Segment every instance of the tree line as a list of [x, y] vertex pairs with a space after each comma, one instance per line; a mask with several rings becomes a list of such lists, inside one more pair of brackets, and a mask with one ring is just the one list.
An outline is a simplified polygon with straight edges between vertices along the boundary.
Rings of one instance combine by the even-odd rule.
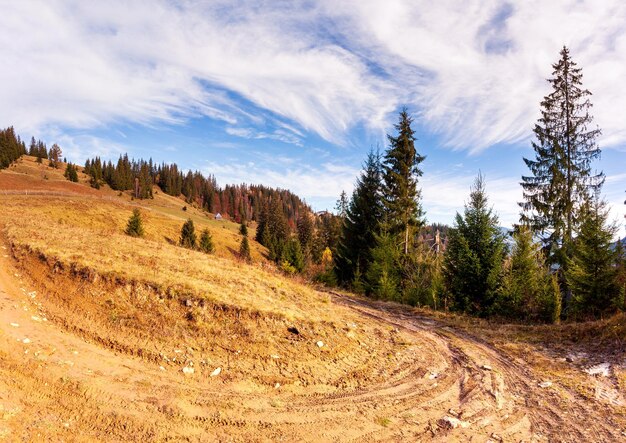
[[608, 209], [600, 194], [605, 175], [593, 172], [592, 163], [601, 153], [596, 141], [602, 132], [592, 126], [590, 92], [582, 87], [582, 71], [571, 58], [568, 48], [563, 47], [549, 82], [553, 90], [541, 102], [541, 116], [534, 128], [534, 158], [524, 159], [530, 173], [522, 177], [523, 197], [519, 224], [514, 227], [511, 247], [498, 223], [498, 218], [489, 204], [484, 177], [480, 173], [472, 185], [464, 213], [457, 213], [452, 228], [426, 227], [418, 182], [425, 157], [416, 151], [412, 120], [405, 109], [400, 112], [395, 134], [388, 137], [389, 146], [385, 153], [369, 152], [346, 210], [334, 259], [334, 272], [341, 285], [377, 298], [458, 311], [484, 317], [502, 317], [538, 322], [556, 322], [563, 318], [576, 319], [607, 314], [624, 309], [626, 266], [622, 242], [612, 243], [618, 227], [608, 221]]

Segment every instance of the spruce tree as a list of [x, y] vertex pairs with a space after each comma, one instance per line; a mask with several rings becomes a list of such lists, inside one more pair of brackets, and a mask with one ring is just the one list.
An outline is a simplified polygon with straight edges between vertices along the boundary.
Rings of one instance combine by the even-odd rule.
[[532, 240], [532, 232], [526, 225], [520, 225], [514, 235], [514, 247], [510, 258], [505, 265], [505, 273], [497, 304], [497, 314], [518, 320], [523, 319], [532, 321], [555, 322], [559, 320], [561, 309], [561, 295], [556, 276], [551, 274], [547, 265], [540, 245]]
[[246, 224], [245, 221], [242, 221], [240, 225], [239, 233], [243, 236], [246, 237], [248, 236], [248, 229]]
[[291, 272], [291, 269], [299, 273], [303, 271], [305, 266], [304, 256], [302, 251], [301, 246], [297, 238], [290, 238], [286, 243], [283, 249], [281, 257], [281, 265], [284, 270]]
[[401, 252], [397, 244], [395, 237], [386, 231], [384, 231], [379, 234], [375, 234], [375, 245], [371, 252], [371, 261], [365, 274], [366, 285], [365, 286], [366, 294], [381, 299], [387, 300], [400, 301], [400, 280], [399, 263]]
[[522, 210], [522, 222], [530, 225], [534, 232], [542, 236], [550, 263], [557, 263], [562, 271], [566, 270], [572, 240], [581, 220], [580, 214], [585, 202], [600, 188], [604, 180], [603, 174], [592, 174], [591, 164], [601, 153], [596, 141], [601, 131], [597, 128], [591, 128], [592, 118], [589, 112], [592, 105], [589, 99], [591, 93], [582, 87], [582, 71], [572, 59], [567, 48], [563, 47], [560, 53], [560, 59], [553, 67], [553, 77], [548, 79], [553, 91], [541, 101], [541, 116], [533, 129], [536, 140], [531, 143], [536, 155], [534, 159], [523, 158], [532, 175], [522, 177], [524, 202], [520, 203]]
[[613, 238], [617, 231], [617, 226], [613, 224], [607, 224], [609, 213], [605, 203], [597, 195], [593, 201], [589, 202], [583, 207], [582, 222], [578, 235], [574, 241], [573, 254], [568, 263], [568, 267], [565, 274], [566, 280], [572, 292], [571, 306], [568, 307], [568, 316], [576, 318], [588, 314], [595, 316], [621, 309], [624, 304], [624, 291], [618, 281], [617, 254], [613, 244]]
[[181, 229], [181, 234], [179, 242], [180, 246], [191, 249], [195, 249], [197, 242], [197, 237], [196, 237], [194, 224], [192, 219], [188, 219], [183, 225]]
[[240, 244], [239, 253], [239, 257], [243, 260], [247, 262], [251, 262], [252, 258], [251, 257], [251, 252], [249, 243], [248, 238], [247, 236], [243, 236]]
[[449, 241], [444, 258], [444, 276], [447, 289], [452, 295], [455, 309], [475, 315], [486, 316], [490, 315], [500, 286], [502, 274], [502, 267], [506, 252], [503, 236], [498, 227], [498, 218], [488, 206], [488, 202], [483, 175], [479, 174], [471, 188], [470, 200], [465, 206], [464, 215], [456, 214], [454, 227], [449, 231]]
[[125, 232], [128, 235], [134, 237], [143, 237], [144, 233], [143, 223], [140, 210], [137, 208], [135, 208], [130, 218], [129, 218]]
[[383, 212], [383, 206], [381, 192], [381, 171], [380, 156], [378, 152], [370, 151], [365, 162], [363, 171], [357, 180], [355, 189], [347, 209], [336, 253], [334, 257], [336, 274], [340, 283], [349, 285], [355, 282], [355, 274], [360, 274], [355, 283], [360, 284], [361, 276], [367, 273], [371, 259], [371, 249], [375, 246], [376, 236], [379, 232], [379, 225]]
[[199, 242], [199, 247], [200, 251], [205, 252], [203, 253], [209, 254], [214, 252], [214, 246], [213, 242], [212, 237], [208, 229], [204, 229], [201, 234]]
[[390, 226], [390, 234], [401, 235], [404, 248], [404, 255], [408, 254], [412, 236], [412, 230], [423, 225], [423, 213], [420, 202], [421, 191], [417, 188], [418, 178], [423, 174], [418, 165], [426, 158], [417, 152], [414, 144], [415, 140], [414, 132], [411, 126], [412, 120], [404, 108], [400, 113], [399, 123], [394, 126], [398, 132], [397, 136], [388, 135], [389, 147], [384, 156], [383, 172], [384, 184], [383, 192], [385, 208]]

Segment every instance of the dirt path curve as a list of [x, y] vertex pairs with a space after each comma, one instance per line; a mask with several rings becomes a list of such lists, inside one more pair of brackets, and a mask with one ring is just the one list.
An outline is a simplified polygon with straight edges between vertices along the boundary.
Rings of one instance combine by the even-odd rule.
[[[287, 393], [278, 389], [246, 390], [238, 383], [222, 384], [217, 380], [197, 379], [141, 359], [113, 351], [69, 333], [48, 320], [40, 300], [45, 295], [29, 291], [27, 280], [15, 268], [5, 246], [0, 249], [0, 439], [23, 440], [95, 439], [99, 440], [280, 441], [621, 441], [623, 431], [611, 422], [610, 410], [602, 405], [584, 401], [571, 392], [564, 398], [561, 390], [541, 389], [530, 370], [474, 337], [444, 327], [432, 319], [419, 317], [404, 309], [335, 294], [332, 302], [352, 308], [365, 319], [405, 331], [414, 340], [386, 380], [355, 389], [312, 395], [305, 386]], [[350, 358], [346, 355], [346, 367], [350, 367]]]

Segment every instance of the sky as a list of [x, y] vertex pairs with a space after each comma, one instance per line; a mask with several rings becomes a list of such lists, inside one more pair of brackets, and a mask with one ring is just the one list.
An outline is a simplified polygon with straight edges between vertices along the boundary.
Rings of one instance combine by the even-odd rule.
[[532, 158], [533, 127], [539, 116], [541, 98], [550, 92], [549, 78], [563, 44], [569, 46], [573, 60], [583, 69], [583, 85], [592, 92], [594, 124], [603, 131], [598, 141], [603, 156], [592, 167], [607, 174], [603, 193], [623, 237], [626, 211], [626, 3], [621, 0], [568, 0], [503, 2], [486, 0], [284, 1], [30, 1], [0, 0], [0, 126], [13, 125], [24, 139], [37, 138], [60, 145], [68, 160], [80, 163], [95, 155], [114, 160], [123, 152], [215, 175], [219, 183], [259, 183], [290, 190], [304, 198], [315, 210], [332, 209], [342, 190], [350, 194], [368, 150], [388, 148], [386, 134], [393, 134], [399, 110], [406, 107], [413, 118], [418, 152], [426, 157], [420, 184], [427, 221], [450, 224], [468, 199], [469, 187], [479, 171], [485, 175], [488, 196], [504, 227], [518, 221], [521, 175], [529, 173], [522, 158]]

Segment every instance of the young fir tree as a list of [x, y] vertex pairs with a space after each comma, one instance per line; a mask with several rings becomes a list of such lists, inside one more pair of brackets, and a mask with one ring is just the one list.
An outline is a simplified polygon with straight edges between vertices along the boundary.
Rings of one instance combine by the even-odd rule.
[[471, 188], [470, 199], [469, 203], [465, 205], [464, 215], [456, 214], [455, 225], [449, 232], [449, 241], [444, 258], [444, 277], [447, 289], [452, 295], [455, 309], [475, 315], [486, 316], [490, 315], [501, 283], [503, 262], [506, 254], [506, 248], [504, 243], [503, 236], [498, 227], [498, 218], [488, 206], [488, 202], [483, 175], [479, 174]]
[[362, 276], [367, 273], [371, 259], [371, 250], [374, 246], [376, 241], [375, 237], [379, 230], [379, 224], [383, 214], [383, 207], [381, 195], [381, 171], [380, 156], [378, 152], [370, 151], [360, 176], [357, 180], [355, 190], [348, 206], [336, 252], [334, 256], [336, 274], [339, 282], [344, 285], [357, 286], [362, 287]]
[[246, 224], [245, 221], [242, 221], [240, 225], [239, 232], [243, 237], [247, 237], [248, 235], [248, 229]]
[[601, 186], [604, 180], [604, 174], [592, 174], [591, 163], [601, 154], [596, 142], [601, 130], [591, 128], [592, 118], [589, 112], [592, 105], [589, 99], [591, 93], [582, 87], [582, 72], [572, 60], [568, 49], [564, 46], [560, 53], [561, 58], [553, 67], [553, 77], [548, 79], [553, 91], [541, 101], [541, 116], [534, 128], [536, 140], [532, 143], [535, 153], [535, 159], [524, 159], [532, 175], [522, 177], [524, 202], [520, 203], [522, 210], [522, 223], [530, 225], [534, 232], [542, 236], [550, 263], [558, 263], [562, 272], [566, 270], [572, 240], [581, 220], [581, 210], [585, 203]]
[[532, 232], [526, 225], [520, 225], [514, 236], [515, 243], [510, 259], [506, 262], [503, 283], [497, 303], [497, 314], [510, 318], [544, 322], [558, 322], [561, 312], [561, 294], [556, 276], [551, 274], [547, 265], [540, 245], [534, 242]]
[[400, 113], [399, 123], [394, 126], [398, 132], [397, 136], [387, 135], [390, 145], [384, 157], [383, 172], [384, 183], [383, 192], [385, 209], [391, 234], [401, 236], [405, 256], [408, 252], [412, 237], [412, 230], [423, 225], [423, 213], [420, 202], [420, 191], [417, 187], [418, 178], [423, 174], [418, 165], [426, 158], [417, 153], [414, 143], [415, 139], [414, 132], [411, 126], [412, 120], [404, 108]]
[[305, 256], [310, 258], [312, 246], [314, 238], [314, 227], [312, 217], [308, 212], [304, 211], [300, 214], [297, 220], [297, 235]]
[[305, 266], [304, 255], [302, 251], [301, 246], [297, 238], [290, 238], [287, 242], [282, 252], [281, 261], [281, 267], [286, 271], [292, 273], [298, 272], [299, 273], [303, 271]]
[[574, 243], [573, 254], [568, 263], [568, 267], [565, 274], [566, 280], [572, 292], [571, 306], [568, 307], [568, 316], [575, 317], [580, 317], [587, 314], [598, 315], [614, 311], [623, 307], [624, 303], [624, 292], [618, 281], [617, 254], [612, 242], [617, 230], [617, 226], [613, 224], [607, 224], [609, 213], [605, 203], [597, 196], [592, 201], [587, 203], [583, 209], [581, 226]]
[[247, 236], [243, 236], [240, 244], [239, 253], [239, 257], [243, 260], [247, 262], [252, 262], [251, 253], [249, 242]]
[[129, 218], [125, 232], [128, 235], [134, 237], [143, 237], [144, 233], [143, 223], [140, 210], [137, 208], [135, 208], [130, 218]]
[[65, 178], [73, 182], [78, 182], [78, 175], [76, 166], [72, 165], [71, 163], [67, 163], [65, 172], [64, 173]]
[[181, 234], [179, 242], [180, 246], [191, 249], [196, 249], [197, 239], [193, 220], [188, 219], [183, 225], [181, 229]]
[[366, 283], [365, 288], [366, 294], [381, 299], [387, 300], [400, 301], [400, 280], [399, 263], [401, 252], [396, 241], [396, 237], [384, 230], [379, 234], [375, 234], [375, 246], [371, 251], [371, 261], [365, 274]]
[[209, 254], [214, 252], [214, 246], [212, 237], [208, 229], [204, 229], [201, 234], [199, 242], [199, 247], [200, 251], [205, 252], [203, 253]]

